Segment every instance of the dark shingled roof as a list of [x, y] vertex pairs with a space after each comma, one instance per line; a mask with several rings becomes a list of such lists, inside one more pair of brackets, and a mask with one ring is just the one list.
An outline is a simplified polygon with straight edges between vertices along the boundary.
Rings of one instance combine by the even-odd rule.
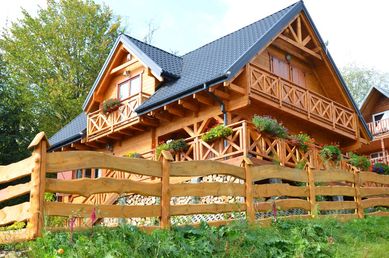
[[54, 150], [57, 148], [70, 143], [78, 140], [81, 139], [86, 128], [87, 121], [86, 116], [84, 112], [80, 114], [70, 122], [66, 125], [49, 139], [50, 149], [48, 150]]
[[290, 6], [269, 16], [225, 36], [203, 46], [182, 56], [183, 61], [180, 79], [162, 84], [157, 91], [136, 110], [140, 114], [146, 113], [159, 106], [164, 105], [175, 100], [198, 91], [202, 90], [203, 84], [218, 78], [222, 80], [228, 79], [226, 74], [232, 67], [236, 63], [243, 57], [248, 60], [241, 65], [243, 65], [254, 55], [260, 50], [258, 49], [249, 54], [249, 52], [270, 31], [285, 17], [293, 11], [294, 16], [301, 10], [302, 2], [298, 2]]
[[143, 42], [127, 35], [125, 35], [128, 39], [132, 41], [141, 51], [149, 57], [157, 64], [162, 68], [162, 76], [167, 76], [173, 78], [179, 78], [181, 73], [182, 65], [183, 61], [182, 58], [170, 53], [156, 47]]

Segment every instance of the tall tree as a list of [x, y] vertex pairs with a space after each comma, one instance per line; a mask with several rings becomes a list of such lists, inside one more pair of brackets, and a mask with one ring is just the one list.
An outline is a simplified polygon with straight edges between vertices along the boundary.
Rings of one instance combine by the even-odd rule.
[[36, 118], [33, 124], [35, 130], [43, 130], [50, 136], [81, 112], [81, 106], [118, 34], [120, 25], [120, 19], [113, 16], [112, 12], [108, 7], [99, 5], [90, 0], [47, 0], [47, 8], [39, 10], [36, 16], [32, 16], [26, 11], [22, 9], [23, 17], [12, 24], [10, 28], [3, 31], [0, 41], [0, 51], [4, 53], [3, 57], [8, 67], [9, 82], [18, 92], [25, 106], [29, 111], [32, 117]]
[[355, 101], [356, 101], [359, 106], [371, 86], [378, 86], [383, 88], [387, 88], [389, 91], [389, 74], [381, 73], [372, 68], [360, 67], [354, 64], [352, 64], [347, 66], [342, 69], [342, 75], [345, 80], [348, 87]]

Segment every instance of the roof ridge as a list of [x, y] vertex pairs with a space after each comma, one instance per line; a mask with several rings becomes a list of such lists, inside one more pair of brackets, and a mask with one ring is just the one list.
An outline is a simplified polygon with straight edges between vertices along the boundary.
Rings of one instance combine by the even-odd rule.
[[165, 50], [150, 44], [136, 38], [125, 33], [122, 34], [129, 38], [133, 40], [135, 40], [144, 44], [155, 49], [159, 50], [168, 54], [175, 57], [182, 59], [182, 57], [169, 52]]
[[290, 8], [295, 5], [303, 1], [298, 1], [278, 11], [264, 17], [243, 27], [218, 38], [201, 46], [200, 47], [190, 51], [181, 56], [182, 57], [183, 57], [191, 53], [207, 46], [230, 35], [242, 30], [250, 26], [272, 16], [285, 10], [286, 9]]

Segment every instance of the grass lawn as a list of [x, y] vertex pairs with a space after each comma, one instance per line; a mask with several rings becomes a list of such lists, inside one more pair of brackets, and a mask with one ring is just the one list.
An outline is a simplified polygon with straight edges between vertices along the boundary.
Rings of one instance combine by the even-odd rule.
[[93, 231], [74, 233], [72, 242], [69, 232], [55, 233], [46, 233], [43, 238], [34, 241], [14, 245], [0, 246], [0, 249], [13, 250], [29, 250], [26, 254], [30, 257], [182, 257], [335, 257], [376, 257], [383, 258], [389, 256], [389, 217], [372, 217], [364, 219], [341, 222], [332, 219], [310, 220], [281, 221], [269, 227], [250, 226], [242, 222], [216, 228], [204, 224], [197, 228], [187, 226], [165, 230], [156, 230], [151, 233], [140, 232], [136, 227], [124, 226], [114, 229], [96, 227]]

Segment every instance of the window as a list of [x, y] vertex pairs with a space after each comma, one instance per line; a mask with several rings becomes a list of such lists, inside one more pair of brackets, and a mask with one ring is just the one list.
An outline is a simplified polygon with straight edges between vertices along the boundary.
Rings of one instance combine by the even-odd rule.
[[135, 95], [141, 92], [141, 77], [142, 76], [138, 75], [134, 77], [119, 84], [118, 87], [118, 98], [122, 100]]
[[389, 117], [389, 111], [385, 111], [385, 112], [378, 113], [373, 115], [373, 121], [376, 122], [386, 119], [388, 119]]
[[299, 68], [287, 62], [277, 58], [278, 57], [271, 56], [271, 71], [276, 75], [282, 78], [293, 82], [298, 85], [302, 87], [306, 87], [305, 74], [305, 72]]

